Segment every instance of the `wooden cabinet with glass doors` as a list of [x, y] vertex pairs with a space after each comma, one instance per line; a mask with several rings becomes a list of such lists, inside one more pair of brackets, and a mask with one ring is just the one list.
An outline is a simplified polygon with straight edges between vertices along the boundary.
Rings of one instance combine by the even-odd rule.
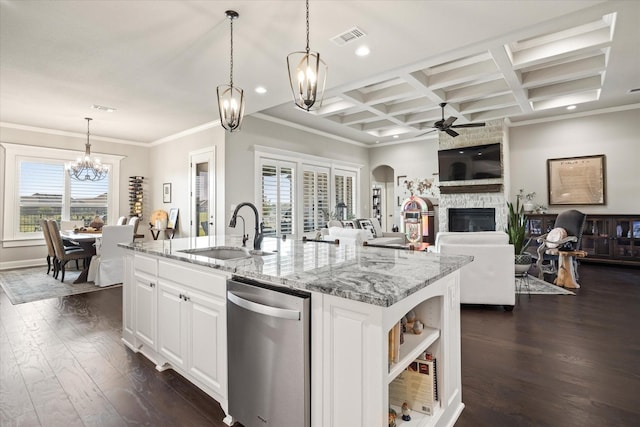
[[[636, 265], [640, 266], [640, 215], [614, 215], [588, 214], [582, 238], [581, 249], [587, 252], [587, 257], [581, 259], [581, 262], [598, 262], [615, 264]], [[527, 219], [527, 231], [529, 236], [533, 237], [528, 251], [535, 255], [537, 246], [536, 237], [546, 233], [552, 229], [557, 215], [553, 214], [528, 214]]]

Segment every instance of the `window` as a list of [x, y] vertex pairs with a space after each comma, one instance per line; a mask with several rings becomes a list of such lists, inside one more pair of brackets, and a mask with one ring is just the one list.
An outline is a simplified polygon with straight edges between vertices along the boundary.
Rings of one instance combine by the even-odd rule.
[[73, 160], [78, 154], [72, 151], [10, 144], [3, 144], [5, 151], [5, 182], [15, 183], [5, 189], [4, 220], [4, 242], [42, 238], [39, 220], [43, 218], [90, 221], [98, 214], [107, 224], [109, 218], [116, 218], [119, 210], [117, 204], [118, 197], [117, 188], [120, 156], [101, 155], [101, 160], [111, 168], [107, 178], [97, 182], [72, 180], [65, 169], [65, 164]]
[[351, 171], [336, 169], [334, 173], [335, 193], [335, 203], [336, 205], [341, 202], [345, 203], [347, 207], [346, 212], [346, 219], [354, 218], [356, 215], [356, 173]]
[[295, 231], [293, 220], [294, 200], [294, 190], [295, 186], [294, 179], [295, 166], [291, 163], [268, 159], [263, 159], [261, 167], [261, 215], [265, 226], [264, 231], [264, 235], [272, 235], [293, 234]]
[[342, 200], [347, 206], [347, 215], [349, 219], [358, 215], [358, 194], [359, 170], [361, 166], [345, 162], [337, 162], [330, 159], [299, 153], [294, 153], [269, 147], [256, 147], [256, 202], [264, 222], [266, 235], [311, 233], [326, 226], [328, 213], [336, 213], [335, 206]]
[[303, 175], [303, 232], [310, 232], [326, 226], [325, 212], [329, 212], [329, 168], [313, 168], [306, 165]]

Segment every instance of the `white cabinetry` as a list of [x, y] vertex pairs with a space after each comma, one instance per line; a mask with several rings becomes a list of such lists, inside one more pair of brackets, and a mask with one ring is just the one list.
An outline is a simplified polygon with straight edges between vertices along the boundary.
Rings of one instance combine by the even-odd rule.
[[134, 332], [138, 349], [145, 345], [144, 353], [148, 350], [154, 351], [156, 347], [157, 301], [157, 276], [157, 260], [153, 258], [139, 255], [134, 256], [133, 298], [134, 310]]
[[[312, 380], [322, 380], [322, 408], [315, 406], [312, 410], [322, 410], [322, 418], [314, 418], [314, 425], [335, 427], [366, 426], [384, 427], [388, 425], [387, 412], [389, 407], [388, 384], [423, 351], [428, 350], [438, 359], [439, 404], [431, 417], [414, 412], [413, 419], [409, 425], [419, 427], [453, 425], [463, 407], [461, 400], [459, 313], [459, 275], [456, 271], [389, 307], [381, 307], [322, 294], [322, 349], [315, 348], [311, 360], [322, 360], [322, 366], [313, 366]], [[425, 323], [425, 331], [420, 335], [408, 336], [401, 348], [399, 363], [390, 365], [388, 359], [388, 332], [411, 308], [415, 311], [419, 319]], [[398, 426], [403, 421], [398, 417]]]
[[[161, 370], [172, 368], [217, 400], [226, 412], [228, 407], [227, 364], [226, 279], [231, 276], [224, 272], [192, 264], [137, 254], [126, 257], [125, 266], [130, 265], [123, 292], [123, 341], [136, 352], [141, 352], [156, 364], [156, 369]], [[231, 417], [226, 417], [225, 422], [232, 423]]]
[[187, 266], [168, 261], [161, 260], [159, 265], [158, 310], [161, 314], [158, 318], [158, 352], [172, 367], [184, 369], [198, 382], [218, 394], [226, 396], [227, 384], [226, 293], [226, 276], [200, 270], [197, 266]]

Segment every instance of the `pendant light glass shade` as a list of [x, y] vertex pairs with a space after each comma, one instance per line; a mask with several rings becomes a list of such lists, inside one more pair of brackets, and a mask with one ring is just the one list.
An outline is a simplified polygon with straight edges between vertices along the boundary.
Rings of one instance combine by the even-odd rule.
[[217, 95], [220, 119], [222, 127], [228, 131], [232, 132], [240, 129], [244, 115], [245, 103], [243, 89], [233, 86], [233, 20], [238, 18], [239, 14], [231, 9], [225, 12], [230, 21], [231, 46], [230, 51], [230, 81], [229, 85], [221, 85], [217, 87]]
[[293, 52], [287, 56], [287, 63], [289, 75], [289, 79], [295, 104], [300, 108], [309, 111], [313, 109], [317, 109], [321, 106], [324, 95], [325, 86], [328, 67], [317, 52], [310, 51], [309, 44], [309, 2], [306, 0], [306, 50]]
[[79, 181], [100, 181], [107, 177], [108, 173], [108, 167], [102, 164], [99, 159], [95, 158], [92, 160], [90, 150], [91, 145], [89, 141], [90, 134], [89, 129], [89, 124], [92, 118], [85, 118], [87, 121], [87, 141], [85, 147], [85, 156], [79, 158], [73, 163], [67, 165], [67, 169], [70, 176], [72, 178]]

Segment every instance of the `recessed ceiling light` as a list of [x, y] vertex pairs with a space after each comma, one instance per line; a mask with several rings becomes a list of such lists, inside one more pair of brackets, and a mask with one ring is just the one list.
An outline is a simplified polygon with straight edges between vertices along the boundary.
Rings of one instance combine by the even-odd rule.
[[568, 110], [572, 110], [576, 109], [576, 105], [569, 105], [571, 106], [567, 106], [566, 109]]
[[393, 135], [394, 140], [395, 139], [399, 138], [399, 135]]
[[355, 52], [356, 55], [362, 57], [369, 55], [370, 51], [369, 47], [364, 45], [359, 47], [358, 47]]
[[255, 92], [259, 94], [263, 94], [267, 92], [267, 89], [265, 87], [261, 86], [257, 86], [255, 89]]
[[94, 104], [90, 106], [92, 107], [90, 108], [111, 113], [116, 111], [116, 109], [112, 107], [108, 107], [95, 104]]

